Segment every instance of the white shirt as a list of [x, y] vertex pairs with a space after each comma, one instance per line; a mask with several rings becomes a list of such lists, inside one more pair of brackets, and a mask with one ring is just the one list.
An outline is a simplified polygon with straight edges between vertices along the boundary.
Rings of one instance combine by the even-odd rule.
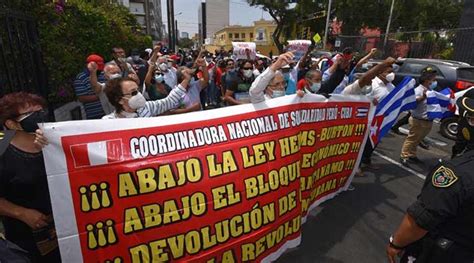
[[360, 86], [359, 85], [359, 80], [356, 80], [355, 82], [351, 84], [346, 86], [342, 92], [343, 95], [362, 95]]
[[274, 71], [269, 67], [257, 77], [252, 84], [249, 90], [250, 101], [253, 103], [258, 103], [266, 100], [271, 98], [269, 96], [265, 94], [265, 90], [272, 79], [273, 79], [275, 75], [275, 71]]
[[374, 98], [379, 102], [385, 98], [395, 87], [392, 83], [389, 83], [385, 84], [382, 80], [377, 77], [372, 80], [372, 92], [367, 95], [373, 98]]

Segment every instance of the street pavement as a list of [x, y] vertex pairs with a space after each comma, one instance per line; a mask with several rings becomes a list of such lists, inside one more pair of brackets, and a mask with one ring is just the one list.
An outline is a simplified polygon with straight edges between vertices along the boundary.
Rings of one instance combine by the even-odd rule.
[[311, 215], [303, 226], [302, 242], [299, 248], [285, 254], [279, 258], [278, 263], [294, 262], [351, 263], [377, 263], [386, 262], [385, 249], [389, 237], [397, 228], [408, 206], [415, 200], [421, 189], [425, 177], [440, 158], [449, 159], [453, 142], [439, 135], [439, 125], [435, 123], [428, 137], [431, 147], [427, 150], [418, 147], [418, 157], [425, 162], [421, 165], [411, 165], [408, 169], [399, 164], [399, 155], [405, 136], [391, 133], [387, 135], [378, 146], [372, 158], [374, 165], [377, 169], [364, 170], [364, 177], [355, 177], [353, 183], [355, 190], [342, 193], [313, 210]]

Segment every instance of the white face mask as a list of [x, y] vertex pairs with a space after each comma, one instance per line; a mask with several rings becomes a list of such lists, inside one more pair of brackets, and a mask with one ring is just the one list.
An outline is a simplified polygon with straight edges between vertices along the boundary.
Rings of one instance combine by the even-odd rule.
[[387, 74], [385, 78], [387, 81], [388, 82], [392, 82], [395, 78], [395, 73], [391, 72], [392, 73]]
[[146, 100], [143, 95], [139, 92], [137, 94], [131, 97], [128, 101], [128, 106], [134, 110], [136, 110], [144, 107], [146, 103]]
[[125, 63], [126, 62], [126, 58], [121, 57], [117, 59], [119, 60], [118, 61], [122, 63]]
[[274, 98], [281, 97], [285, 95], [285, 91], [283, 90], [272, 90], [272, 96], [270, 97]]
[[243, 70], [243, 73], [244, 77], [248, 78], [252, 77], [253, 73], [254, 72], [250, 69], [246, 70]]
[[166, 63], [162, 63], [159, 65], [159, 69], [163, 72], [167, 72], [168, 70], [168, 65]]
[[111, 80], [119, 78], [123, 77], [122, 76], [120, 73], [116, 73], [109, 76], [110, 81]]
[[437, 81], [434, 81], [434, 83], [433, 81], [429, 87], [431, 90], [435, 89], [437, 86]]

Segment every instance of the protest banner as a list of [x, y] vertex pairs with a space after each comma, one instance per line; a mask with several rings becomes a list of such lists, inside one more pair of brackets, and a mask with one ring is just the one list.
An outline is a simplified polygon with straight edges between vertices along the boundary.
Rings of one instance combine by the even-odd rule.
[[247, 54], [248, 51], [249, 53], [250, 59], [255, 60], [256, 58], [256, 46], [255, 42], [232, 42], [233, 50], [233, 56], [234, 54], [236, 60], [241, 59], [248, 59]]
[[213, 110], [208, 113], [196, 112], [178, 116], [136, 119], [95, 120], [45, 124], [43, 128], [50, 143], [44, 150], [45, 159], [56, 227], [63, 262], [156, 262], [160, 261], [237, 262], [245, 261], [268, 262], [275, 260], [288, 249], [297, 246], [301, 239], [301, 224], [310, 209], [346, 189], [351, 180], [360, 158], [372, 112], [369, 101], [363, 97], [344, 97], [335, 95], [328, 102], [323, 96], [308, 94], [302, 99], [295, 96], [287, 96], [256, 104], [250, 104]]
[[306, 52], [311, 44], [311, 41], [309, 40], [292, 40], [288, 41], [287, 51], [289, 51], [293, 52], [294, 56], [294, 59], [297, 61], [301, 59], [301, 58]]

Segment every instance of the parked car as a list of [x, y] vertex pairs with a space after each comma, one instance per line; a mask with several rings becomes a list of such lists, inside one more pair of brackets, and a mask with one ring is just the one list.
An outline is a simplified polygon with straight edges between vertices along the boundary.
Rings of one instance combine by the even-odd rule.
[[404, 77], [409, 76], [413, 77], [418, 80], [421, 74], [421, 71], [427, 67], [430, 67], [437, 71], [437, 77], [436, 77], [438, 84], [436, 90], [441, 90], [447, 87], [451, 88], [455, 92], [461, 91], [466, 89], [469, 87], [474, 86], [474, 67], [471, 67], [469, 64], [462, 62], [448, 60], [430, 59], [420, 59], [408, 58], [400, 60], [402, 62], [396, 73], [396, 77], [393, 83], [396, 85], [403, 80]]
[[[449, 139], [456, 140], [456, 138], [458, 127], [459, 113], [459, 109], [457, 108], [454, 116], [442, 119], [441, 122], [440, 126], [440, 130], [439, 130], [441, 135]], [[469, 90], [474, 89], [474, 87], [470, 87], [470, 88], [455, 93], [455, 99], [456, 101], [460, 98]]]

